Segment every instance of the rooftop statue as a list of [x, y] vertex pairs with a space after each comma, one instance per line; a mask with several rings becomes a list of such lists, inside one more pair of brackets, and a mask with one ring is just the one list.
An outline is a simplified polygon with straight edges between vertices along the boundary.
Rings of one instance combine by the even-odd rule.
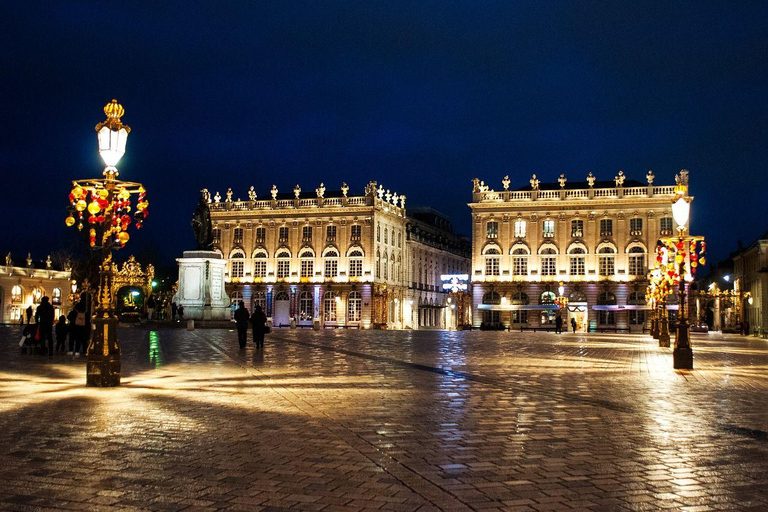
[[210, 201], [210, 193], [206, 188], [201, 191], [201, 196], [191, 221], [191, 225], [195, 235], [197, 247], [198, 250], [212, 250], [213, 246], [213, 232], [210, 211], [208, 205]]

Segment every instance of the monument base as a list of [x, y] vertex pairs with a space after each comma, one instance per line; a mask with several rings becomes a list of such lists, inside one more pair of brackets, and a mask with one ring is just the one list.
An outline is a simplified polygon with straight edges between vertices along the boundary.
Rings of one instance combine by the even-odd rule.
[[173, 300], [179, 305], [183, 305], [185, 318], [201, 321], [212, 320], [229, 320], [231, 316], [230, 299], [225, 292], [224, 283], [224, 277], [226, 262], [222, 255], [214, 251], [195, 250], [197, 251], [185, 251], [182, 258], [177, 259], [179, 266], [179, 289]]

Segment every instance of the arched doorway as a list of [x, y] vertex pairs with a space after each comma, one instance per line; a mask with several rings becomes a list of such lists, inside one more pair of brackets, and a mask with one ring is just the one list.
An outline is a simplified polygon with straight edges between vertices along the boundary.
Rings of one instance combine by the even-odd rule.
[[273, 325], [277, 327], [286, 327], [290, 326], [290, 298], [288, 292], [284, 291], [281, 291], [276, 294], [273, 321]]
[[313, 325], [314, 309], [314, 302], [312, 292], [308, 291], [304, 291], [300, 293], [299, 302], [299, 317], [298, 319], [299, 325]]

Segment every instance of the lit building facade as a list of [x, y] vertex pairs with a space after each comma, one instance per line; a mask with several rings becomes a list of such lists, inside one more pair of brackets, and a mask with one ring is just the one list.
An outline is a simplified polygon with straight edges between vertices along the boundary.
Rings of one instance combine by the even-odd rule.
[[472, 266], [473, 322], [475, 326], [522, 328], [554, 325], [557, 314], [561, 316], [564, 328], [570, 329], [573, 318], [578, 330], [625, 329], [635, 332], [642, 331], [647, 321], [645, 297], [649, 259], [654, 257], [658, 238], [673, 235], [671, 204], [675, 185], [659, 186], [653, 184], [654, 175], [649, 171], [645, 183], [628, 180], [621, 171], [612, 181], [599, 181], [590, 173], [585, 183], [569, 182], [563, 174], [556, 183], [541, 183], [534, 174], [527, 187], [509, 190], [509, 177], [504, 178], [501, 191], [493, 190], [479, 180], [474, 180], [472, 211]]
[[733, 256], [734, 282], [735, 300], [739, 301], [737, 309], [744, 312], [742, 317], [749, 323], [750, 332], [765, 336], [768, 331], [768, 321], [764, 314], [768, 307], [768, 233], [766, 233], [753, 243]]
[[406, 228], [407, 236], [407, 285], [405, 318], [406, 327], [415, 328], [453, 329], [462, 323], [457, 316], [458, 312], [455, 300], [443, 286], [441, 277], [447, 275], [468, 274], [471, 264], [471, 245], [468, 238], [454, 233], [452, 224], [447, 217], [431, 208], [419, 208], [409, 210]]
[[43, 296], [49, 296], [57, 317], [67, 313], [72, 305], [69, 297], [72, 292], [71, 271], [54, 269], [50, 256], [43, 262], [36, 262], [28, 255], [26, 259], [26, 266], [15, 266], [10, 253], [5, 257], [5, 265], [0, 267], [0, 323], [7, 324], [18, 324], [21, 317], [30, 305], [35, 311]]
[[350, 196], [346, 183], [337, 191], [326, 191], [324, 185], [307, 194], [297, 185], [292, 192], [282, 193], [273, 185], [267, 198], [258, 198], [253, 187], [248, 191], [248, 200], [233, 200], [231, 188], [223, 201], [218, 192], [210, 205], [215, 247], [227, 260], [225, 277], [226, 289], [234, 304], [242, 299], [251, 311], [255, 305], [260, 304], [274, 327], [299, 327], [402, 328], [406, 283], [406, 229], [405, 196], [393, 193], [374, 182], [369, 182], [363, 195]]

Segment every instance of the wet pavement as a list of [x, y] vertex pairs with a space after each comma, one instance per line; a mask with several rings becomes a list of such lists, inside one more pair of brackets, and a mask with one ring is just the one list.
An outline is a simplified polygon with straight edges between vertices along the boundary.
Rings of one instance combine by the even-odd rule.
[[661, 349], [648, 336], [533, 333], [365, 331], [274, 331], [263, 351], [238, 349], [234, 331], [125, 327], [118, 332], [123, 349], [123, 386], [112, 389], [85, 388], [85, 358], [19, 354], [17, 328], [0, 327], [0, 510], [576, 510], [768, 510], [768, 341], [735, 336], [695, 335], [695, 371], [673, 371], [671, 349]]

